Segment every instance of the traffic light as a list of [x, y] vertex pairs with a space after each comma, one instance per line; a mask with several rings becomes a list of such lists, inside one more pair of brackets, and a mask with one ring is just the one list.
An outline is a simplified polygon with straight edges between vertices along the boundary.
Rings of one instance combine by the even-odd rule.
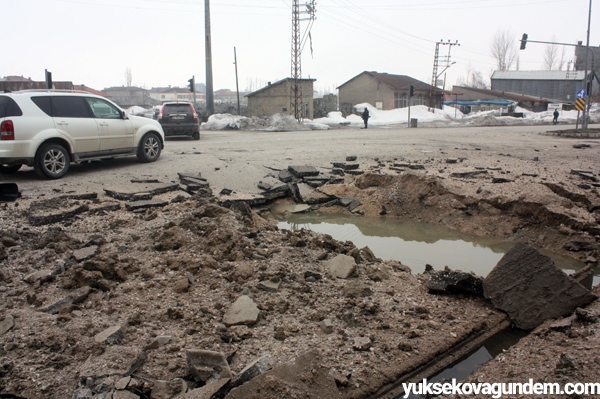
[[192, 78], [188, 80], [189, 84], [189, 89], [191, 92], [195, 92], [195, 77], [193, 76]]
[[411, 84], [409, 87], [409, 95], [410, 97], [414, 96], [415, 86]]
[[528, 36], [525, 32], [522, 37], [521, 42], [520, 50], [524, 50], [526, 48], [527, 38], [528, 40]]
[[52, 77], [52, 73], [46, 69], [45, 72], [46, 88], [48, 89], [52, 89], [53, 87]]

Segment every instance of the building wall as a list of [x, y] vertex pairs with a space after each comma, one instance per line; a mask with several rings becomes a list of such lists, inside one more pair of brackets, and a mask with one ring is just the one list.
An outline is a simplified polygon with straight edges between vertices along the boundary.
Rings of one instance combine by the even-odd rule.
[[[264, 89], [254, 93], [248, 96], [248, 116], [271, 116], [278, 113], [291, 115], [290, 95], [291, 93], [291, 81], [290, 79], [271, 85]], [[303, 80], [301, 85], [302, 87], [302, 101], [304, 113], [304, 118], [313, 119], [314, 112], [313, 97], [313, 82]]]
[[156, 102], [151, 98], [148, 90], [134, 87], [115, 87], [102, 90], [102, 92], [109, 96], [113, 101], [123, 108], [127, 108], [133, 106], [137, 106], [146, 107], [154, 105]]
[[368, 103], [379, 109], [388, 110], [395, 108], [395, 91], [387, 85], [367, 74], [361, 74], [349, 82], [339, 88], [339, 97], [340, 109], [345, 117], [352, 112], [354, 106], [361, 103]]
[[[397, 89], [393, 88], [370, 75], [365, 73], [358, 76], [343, 85], [339, 87], [339, 107], [344, 117], [355, 112], [354, 106], [361, 103], [368, 103], [382, 110], [389, 110], [407, 107], [409, 102], [408, 83], [406, 85], [408, 89]], [[414, 95], [411, 100], [411, 105], [430, 105], [432, 102], [430, 94], [422, 89], [417, 88]], [[442, 97], [440, 94], [438, 101], [441, 105]], [[414, 83], [418, 88], [418, 83]]]
[[495, 79], [491, 80], [491, 90], [497, 90], [544, 98], [558, 100], [566, 102], [574, 102], [576, 99], [576, 92], [582, 88], [582, 81], [576, 80], [563, 80], [559, 81], [551, 80]]

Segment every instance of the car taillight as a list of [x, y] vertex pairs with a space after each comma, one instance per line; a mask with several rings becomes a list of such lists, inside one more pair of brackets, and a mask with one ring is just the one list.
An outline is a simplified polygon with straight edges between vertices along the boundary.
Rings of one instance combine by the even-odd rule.
[[193, 113], [193, 117], [196, 122], [198, 119], [198, 114], [196, 112], [194, 107], [192, 106]]
[[0, 140], [13, 140], [15, 139], [14, 132], [14, 126], [12, 120], [8, 120], [3, 122], [0, 124]]
[[163, 117], [164, 106], [160, 108], [162, 109], [161, 110], [158, 116], [158, 120], [161, 120]]

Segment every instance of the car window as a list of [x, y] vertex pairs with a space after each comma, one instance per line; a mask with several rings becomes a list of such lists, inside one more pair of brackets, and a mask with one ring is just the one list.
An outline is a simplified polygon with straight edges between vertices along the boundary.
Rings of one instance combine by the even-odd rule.
[[170, 104], [172, 105], [167, 104], [164, 109], [164, 113], [176, 113], [191, 112], [192, 110], [190, 105], [188, 104]]
[[88, 106], [84, 99], [85, 98], [74, 96], [52, 96], [52, 115], [55, 117], [86, 118], [91, 117]]
[[101, 99], [91, 98], [86, 98], [87, 101], [93, 113], [95, 118], [112, 119], [121, 119], [121, 113], [118, 109], [108, 102]]
[[49, 96], [44, 96], [40, 97], [32, 97], [31, 99], [41, 110], [47, 114], [47, 115], [52, 116], [52, 105], [51, 100]]
[[7, 96], [0, 96], [0, 118], [10, 117], [15, 116], [21, 116], [23, 115], [22, 111], [15, 101], [11, 98]]

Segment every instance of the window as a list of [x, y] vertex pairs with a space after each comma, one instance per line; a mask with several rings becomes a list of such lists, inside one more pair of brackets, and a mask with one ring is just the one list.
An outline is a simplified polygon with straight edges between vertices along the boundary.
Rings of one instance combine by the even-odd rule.
[[22, 111], [15, 101], [9, 97], [5, 96], [0, 96], [0, 118], [16, 116], [21, 116], [23, 115]]
[[52, 117], [52, 107], [51, 98], [48, 96], [45, 96], [41, 97], [33, 97], [31, 98], [34, 103], [44, 112], [48, 115]]
[[400, 93], [396, 92], [395, 95], [395, 108], [404, 108], [408, 106], [407, 95], [406, 93]]
[[87, 104], [82, 97], [68, 96], [52, 96], [52, 116], [57, 117], [82, 118], [87, 118], [91, 117]]
[[87, 101], [93, 113], [95, 118], [110, 119], [121, 119], [122, 117], [121, 112], [111, 104], [103, 100], [94, 98], [86, 98]]

